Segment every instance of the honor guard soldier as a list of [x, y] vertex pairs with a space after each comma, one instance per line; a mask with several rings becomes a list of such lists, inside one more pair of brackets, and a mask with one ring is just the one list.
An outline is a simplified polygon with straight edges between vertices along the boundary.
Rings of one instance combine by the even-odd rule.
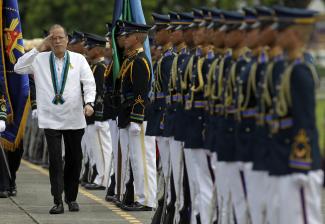
[[189, 26], [193, 31], [193, 39], [195, 47], [195, 51], [190, 58], [184, 75], [183, 94], [185, 94], [185, 113], [184, 113], [187, 124], [185, 139], [184, 152], [190, 188], [191, 208], [191, 223], [197, 223], [200, 219], [200, 189], [198, 181], [199, 170], [197, 164], [205, 154], [203, 139], [204, 115], [205, 102], [204, 99], [204, 78], [202, 72], [202, 67], [205, 59], [203, 49], [205, 38], [205, 26], [204, 16], [202, 10], [197, 9], [193, 9], [194, 18], [193, 23]]
[[[203, 127], [206, 127], [208, 121], [207, 110], [208, 105], [207, 96], [209, 92], [207, 88], [209, 71], [212, 64], [215, 58], [214, 47], [212, 43], [209, 38], [212, 31], [212, 27], [208, 28], [212, 21], [211, 10], [207, 8], [203, 7], [201, 10], [203, 14], [203, 21], [197, 24], [197, 27], [194, 32], [194, 41], [197, 47], [202, 47], [203, 52], [202, 65], [199, 58], [199, 60], [197, 63], [197, 71], [198, 83], [200, 83], [200, 77], [202, 74], [203, 81], [202, 79], [203, 85], [202, 90], [199, 91], [199, 100], [203, 100], [202, 101], [204, 105], [203, 111], [200, 107], [199, 111], [198, 118], [202, 117], [204, 119], [201, 120]], [[200, 215], [200, 219], [202, 223], [209, 223], [211, 210], [206, 208], [211, 208], [211, 201], [213, 189], [213, 176], [210, 171], [211, 167], [209, 163], [211, 152], [205, 145], [206, 136], [205, 129], [198, 129], [199, 133], [202, 134], [203, 139], [202, 146], [198, 149], [193, 149], [193, 152], [197, 155], [194, 158], [197, 177], [198, 186], [199, 208]], [[194, 100], [197, 93], [192, 86], [191, 91], [195, 92], [194, 93]], [[209, 175], [200, 175], [201, 173], [205, 173]], [[192, 107], [193, 111], [197, 110]]]
[[116, 186], [117, 181], [118, 161], [118, 148], [119, 132], [117, 124], [116, 118], [118, 114], [118, 110], [120, 105], [120, 96], [119, 92], [116, 92], [114, 86], [113, 68], [112, 49], [111, 43], [112, 43], [112, 23], [106, 23], [107, 32], [105, 36], [108, 40], [105, 51], [106, 55], [106, 65], [107, 65], [104, 78], [104, 101], [103, 120], [107, 120], [109, 124], [109, 129], [111, 137], [112, 142], [113, 160], [112, 168], [108, 171], [108, 175], [111, 175], [111, 182], [107, 190], [105, 200], [109, 201], [113, 201], [117, 200], [117, 184]]
[[225, 32], [219, 30], [224, 23], [222, 11], [218, 9], [213, 9], [210, 11], [212, 19], [207, 27], [208, 31], [208, 38], [209, 42], [213, 45], [215, 56], [213, 60], [209, 63], [210, 65], [205, 74], [206, 75], [206, 79], [204, 92], [204, 96], [207, 102], [205, 110], [206, 115], [206, 123], [204, 131], [204, 148], [210, 151], [209, 159], [211, 167], [213, 184], [213, 189], [211, 190], [211, 194], [210, 205], [207, 210], [208, 217], [207, 218], [210, 223], [216, 222], [218, 217], [217, 216], [217, 207], [218, 201], [217, 197], [222, 195], [217, 193], [219, 180], [217, 176], [219, 171], [217, 168], [217, 155], [216, 151], [217, 147], [217, 140], [218, 134], [217, 134], [221, 105], [220, 96], [218, 91], [222, 84], [222, 80], [219, 77], [219, 70], [223, 55], [224, 51], [225, 37]]
[[171, 161], [175, 191], [175, 217], [174, 219], [176, 223], [190, 223], [190, 216], [189, 212], [190, 202], [189, 189], [185, 167], [184, 154], [184, 145], [185, 137], [184, 128], [187, 122], [184, 118], [184, 111], [185, 103], [182, 86], [187, 65], [191, 57], [190, 50], [187, 45], [189, 42], [193, 47], [193, 30], [188, 26], [193, 23], [194, 17], [192, 13], [178, 13], [178, 17], [174, 17], [174, 21], [171, 21], [170, 28], [172, 30], [171, 37], [171, 41], [177, 54], [177, 55], [173, 60], [171, 75], [169, 80], [168, 95], [168, 105], [167, 116], [173, 116], [173, 122], [169, 124], [172, 136], [168, 138], [172, 154]]
[[275, 105], [275, 119], [273, 121], [273, 142], [270, 159], [272, 164], [269, 168], [270, 175], [277, 177], [276, 186], [276, 190], [277, 194], [273, 197], [273, 205], [278, 205], [277, 213], [271, 214], [278, 218], [272, 223], [322, 223], [321, 206], [321, 190], [323, 178], [323, 173], [320, 167], [320, 152], [318, 142], [318, 133], [315, 118], [315, 90], [318, 84], [318, 77], [315, 71], [315, 67], [304, 59], [303, 51], [305, 46], [310, 39], [316, 20], [316, 15], [315, 11], [300, 9], [281, 7], [274, 7], [278, 18], [274, 28], [280, 31], [278, 37], [277, 44], [286, 51], [288, 65], [284, 71], [276, 89], [277, 93]]
[[[10, 196], [11, 195], [9, 174], [10, 170], [7, 161], [6, 154], [3, 148], [1, 148], [0, 155], [0, 182], [0, 198], [6, 198]], [[0, 88], [0, 132], [1, 132], [5, 131], [6, 127], [7, 113], [6, 100], [5, 100], [3, 92], [4, 92], [2, 88]]]
[[[247, 195], [247, 199], [250, 209], [251, 219], [255, 222], [262, 222], [265, 217], [267, 206], [268, 196], [266, 193], [269, 181], [266, 169], [267, 159], [267, 152], [266, 147], [269, 141], [267, 130], [264, 125], [264, 116], [260, 104], [264, 90], [265, 90], [266, 72], [268, 64], [268, 53], [269, 45], [272, 41], [272, 36], [267, 35], [268, 31], [274, 20], [274, 13], [272, 9], [264, 6], [255, 7], [258, 21], [251, 25], [252, 29], [248, 34], [246, 43], [252, 50], [252, 59], [246, 70], [242, 74], [243, 99], [241, 105], [242, 109], [242, 119], [238, 133], [238, 146], [240, 151], [239, 155], [247, 165], [244, 170], [244, 176], [246, 181]], [[253, 162], [253, 169], [251, 169], [251, 163], [248, 162]], [[252, 38], [250, 41], [248, 38]], [[274, 43], [274, 35], [273, 40]]]
[[[114, 83], [114, 96], [120, 96], [118, 97], [114, 97], [116, 100], [115, 109], [116, 107], [117, 116], [116, 120], [118, 128], [119, 134], [119, 143], [121, 151], [121, 154], [118, 153], [116, 157], [118, 162], [117, 177], [117, 192], [118, 200], [115, 202], [117, 206], [123, 209], [127, 206], [131, 206], [134, 202], [134, 188], [133, 183], [134, 181], [132, 168], [130, 165], [129, 153], [128, 138], [128, 131], [120, 128], [118, 122], [118, 117], [122, 110], [122, 100], [124, 101], [121, 91], [122, 80], [121, 71], [115, 79]], [[117, 51], [116, 52], [122, 66], [127, 57], [125, 46], [125, 42], [126, 36], [122, 35], [124, 23], [118, 20], [115, 24], [115, 29], [117, 45]], [[112, 40], [114, 38], [112, 35]]]
[[71, 39], [69, 39], [68, 47], [69, 49], [70, 50], [74, 52], [79, 53], [84, 55], [85, 54], [84, 43], [84, 33], [79, 31], [73, 31], [72, 36], [71, 34]]
[[148, 123], [146, 135], [156, 137], [164, 179], [164, 197], [159, 199], [158, 206], [154, 219], [152, 223], [156, 222], [160, 223], [160, 221], [166, 217], [161, 218], [163, 211], [164, 204], [170, 201], [170, 152], [169, 143], [167, 138], [163, 137], [165, 120], [166, 98], [168, 91], [168, 83], [172, 66], [172, 61], [174, 57], [173, 48], [170, 39], [170, 32], [167, 28], [170, 22], [170, 18], [169, 15], [163, 15], [155, 13], [151, 13], [154, 21], [154, 25], [151, 29], [155, 32], [155, 43], [161, 47], [161, 55], [157, 62], [155, 69], [155, 80], [153, 86], [153, 91], [152, 102], [149, 108], [150, 114], [148, 118]]
[[94, 105], [95, 114], [87, 119], [88, 123], [88, 133], [89, 148], [90, 152], [93, 157], [96, 166], [97, 174], [94, 180], [94, 183], [88, 184], [85, 185], [85, 188], [90, 190], [101, 189], [106, 189], [110, 176], [108, 172], [111, 168], [112, 162], [112, 152], [111, 137], [109, 131], [109, 125], [107, 119], [103, 117], [104, 107], [104, 83], [106, 67], [103, 56], [104, 56], [104, 50], [106, 46], [106, 38], [104, 37], [93, 34], [85, 34], [85, 40], [86, 56], [91, 64], [91, 68], [93, 72], [96, 84], [96, 99]]
[[156, 156], [155, 141], [154, 137], [149, 136], [145, 136], [147, 123], [145, 114], [148, 101], [148, 96], [150, 85], [151, 74], [150, 63], [144, 52], [143, 43], [147, 37], [147, 33], [151, 26], [120, 21], [120, 35], [125, 36], [124, 43], [126, 58], [123, 63], [120, 70], [121, 82], [122, 103], [118, 118], [118, 125], [120, 129], [121, 147], [129, 147], [127, 155], [132, 168], [134, 180], [134, 185], [135, 203], [129, 206], [125, 206], [123, 209], [135, 211], [143, 211], [150, 210], [157, 205], [155, 203], [157, 185], [156, 180]]
[[228, 144], [228, 151], [226, 151], [226, 147], [220, 149], [225, 151], [225, 171], [228, 176], [234, 176], [227, 181], [229, 187], [231, 198], [231, 204], [234, 210], [234, 217], [238, 223], [248, 223], [248, 208], [246, 200], [246, 185], [244, 177], [245, 164], [237, 157], [238, 153], [238, 145], [236, 144], [239, 132], [241, 132], [238, 126], [240, 119], [240, 109], [238, 106], [242, 99], [240, 93], [240, 77], [243, 70], [245, 70], [250, 59], [249, 55], [250, 51], [245, 45], [245, 41], [247, 24], [245, 22], [245, 17], [241, 14], [234, 12], [225, 12], [224, 16], [230, 25], [227, 29], [226, 39], [225, 43], [227, 47], [232, 49], [232, 60], [230, 68], [228, 72], [224, 77], [224, 89], [222, 97], [222, 101], [224, 106], [224, 116], [221, 121], [220, 127], [225, 129], [225, 139], [221, 140], [223, 143], [226, 140], [230, 142], [233, 138], [234, 144]]
[[167, 29], [171, 30], [171, 42], [173, 45], [174, 50], [177, 54], [173, 59], [170, 77], [168, 81], [168, 90], [166, 99], [167, 105], [165, 117], [165, 125], [164, 134], [168, 139], [170, 150], [171, 174], [172, 172], [171, 187], [172, 199], [168, 207], [166, 222], [169, 223], [173, 220], [177, 223], [186, 221], [180, 219], [180, 212], [184, 205], [183, 177], [184, 167], [184, 158], [183, 143], [178, 139], [180, 132], [184, 131], [180, 129], [185, 126], [178, 126], [179, 119], [183, 119], [181, 114], [183, 110], [183, 98], [181, 86], [181, 83], [184, 77], [185, 68], [190, 58], [189, 50], [185, 42], [184, 36], [184, 32], [193, 21], [193, 15], [186, 13], [179, 13], [177, 14], [172, 12], [170, 15], [171, 20], [170, 25]]
[[[258, 87], [259, 91], [258, 106], [258, 126], [257, 124], [258, 129], [264, 128], [267, 134], [264, 138], [264, 144], [267, 148], [267, 152], [265, 160], [267, 163], [267, 168], [269, 171], [271, 167], [277, 164], [272, 164], [272, 161], [269, 156], [272, 155], [273, 147], [273, 140], [272, 136], [273, 120], [277, 120], [275, 113], [276, 98], [277, 94], [276, 85], [280, 80], [286, 65], [283, 54], [283, 50], [277, 42], [277, 36], [280, 35], [278, 30], [274, 28], [275, 24], [273, 24], [266, 27], [260, 32], [258, 40], [261, 46], [269, 46], [268, 55], [269, 60], [267, 66], [264, 80]], [[256, 222], [266, 220], [270, 223], [277, 223], [276, 218], [277, 207], [272, 204], [274, 195], [275, 196], [277, 192], [275, 187], [278, 179], [271, 175], [269, 175], [266, 183], [267, 185], [266, 189], [258, 192], [268, 197], [256, 195], [256, 190], [254, 194], [256, 198], [261, 197], [257, 201], [255, 200], [250, 205], [256, 210], [252, 211], [251, 210], [252, 218]], [[277, 17], [274, 17], [274, 21], [276, 21]], [[254, 198], [253, 194], [249, 198]], [[258, 201], [263, 203], [253, 203]], [[265, 190], [268, 191], [265, 195]]]

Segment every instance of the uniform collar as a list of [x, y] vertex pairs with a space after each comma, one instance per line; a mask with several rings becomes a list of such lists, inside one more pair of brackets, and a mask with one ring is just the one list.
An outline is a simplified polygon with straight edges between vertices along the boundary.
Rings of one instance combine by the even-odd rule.
[[97, 59], [92, 60], [92, 64], [96, 64], [100, 62], [104, 61], [104, 57], [98, 57], [100, 58], [95, 58]]
[[166, 44], [162, 47], [162, 52], [163, 54], [167, 52], [168, 51], [172, 51], [173, 47], [171, 43], [170, 42]]
[[179, 53], [183, 53], [181, 54], [186, 53], [187, 47], [185, 42], [183, 42], [179, 44], [174, 48], [176, 48], [176, 52]]
[[139, 48], [138, 48], [134, 50], [127, 52], [127, 57], [132, 57], [144, 51], [144, 49], [145, 48], [141, 47]]
[[202, 46], [198, 46], [195, 50], [195, 56], [202, 56], [203, 53]]

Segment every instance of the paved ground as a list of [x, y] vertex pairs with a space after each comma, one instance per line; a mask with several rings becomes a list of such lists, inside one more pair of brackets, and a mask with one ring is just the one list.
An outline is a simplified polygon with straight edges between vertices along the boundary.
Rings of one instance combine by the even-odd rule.
[[52, 200], [50, 196], [49, 180], [47, 170], [23, 161], [17, 176], [18, 193], [17, 197], [5, 199], [0, 199], [0, 224], [86, 224], [96, 224], [109, 223], [113, 224], [136, 223], [141, 223], [145, 224], [149, 223], [153, 214], [152, 212], [125, 212], [116, 207], [114, 204], [109, 203], [104, 200], [105, 192], [103, 191], [86, 191], [81, 187], [79, 191], [78, 201], [80, 205], [80, 212], [76, 213], [69, 212], [65, 204], [66, 213], [59, 215], [49, 215], [48, 211], [52, 206]]
[[[17, 197], [5, 199], [0, 199], [0, 224], [84, 224], [99, 224], [106, 223], [117, 224], [132, 223], [137, 224], [141, 223], [145, 224], [149, 223], [154, 212], [125, 212], [121, 210], [114, 205], [105, 201], [104, 199], [105, 191], [87, 191], [82, 188], [81, 187], [78, 199], [81, 210], [77, 213], [72, 213], [68, 211], [66, 206], [66, 212], [61, 215], [49, 215], [48, 211], [52, 205], [52, 200], [50, 196], [49, 180], [47, 170], [23, 161], [17, 177], [18, 191]], [[325, 216], [325, 191], [323, 191], [323, 213]]]

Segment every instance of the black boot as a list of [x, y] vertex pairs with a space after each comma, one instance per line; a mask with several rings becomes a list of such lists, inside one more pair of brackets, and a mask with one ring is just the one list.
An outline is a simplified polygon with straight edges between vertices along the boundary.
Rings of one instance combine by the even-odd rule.
[[200, 215], [199, 213], [198, 215], [196, 215], [197, 224], [201, 224]]
[[81, 179], [81, 186], [85, 186], [88, 182], [89, 184], [88, 176], [89, 178], [89, 163], [88, 161], [85, 165], [85, 169]]
[[50, 209], [49, 213], [52, 214], [60, 214], [64, 213], [64, 209], [62, 201], [61, 203], [57, 204], [56, 204]]
[[171, 193], [170, 198], [171, 196], [171, 200], [170, 202], [167, 206], [167, 214], [164, 220], [164, 224], [173, 224], [173, 222], [175, 214], [175, 210], [176, 194], [174, 184], [173, 177], [173, 173], [171, 172], [170, 180], [169, 184], [170, 184]]
[[158, 200], [158, 206], [156, 210], [152, 219], [151, 224], [160, 224], [161, 219], [163, 211], [164, 201], [164, 194], [163, 197]]
[[0, 191], [0, 198], [8, 198], [9, 196], [8, 192], [6, 191]]
[[8, 192], [9, 196], [14, 197], [17, 195], [17, 190], [16, 185], [12, 186], [11, 186]]
[[185, 160], [184, 162], [184, 177], [183, 181], [184, 199], [184, 205], [182, 209], [180, 211], [180, 224], [186, 224], [190, 223], [191, 217], [191, 206], [190, 193], [189, 186], [188, 177]]
[[124, 206], [129, 206], [133, 204], [134, 202], [134, 189], [133, 182], [134, 182], [132, 169], [130, 166], [130, 178], [127, 184], [126, 185], [126, 191], [121, 202], [120, 208], [121, 207], [123, 209], [126, 207]]
[[108, 187], [105, 199], [107, 201], [112, 201], [116, 200], [115, 191], [115, 184], [116, 186], [115, 179], [115, 175], [114, 173], [111, 177], [111, 182], [109, 187]]
[[92, 174], [90, 179], [90, 183], [93, 183], [95, 179], [98, 174], [97, 169], [95, 164], [93, 167]]

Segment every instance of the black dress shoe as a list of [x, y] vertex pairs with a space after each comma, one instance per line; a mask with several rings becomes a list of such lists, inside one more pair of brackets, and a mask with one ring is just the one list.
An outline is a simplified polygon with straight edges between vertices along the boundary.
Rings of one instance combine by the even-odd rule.
[[92, 184], [86, 184], [84, 187], [88, 190], [104, 190], [107, 189], [103, 186], [98, 185], [94, 183], [90, 183]]
[[12, 187], [11, 187], [8, 192], [9, 196], [14, 197], [17, 195], [17, 190], [16, 186]]
[[90, 184], [90, 183], [82, 180], [80, 183], [81, 186], [84, 187], [86, 186], [84, 185]]
[[64, 213], [64, 210], [63, 203], [59, 203], [61, 204], [56, 204], [50, 209], [49, 213], [52, 214], [60, 214]]
[[8, 196], [9, 196], [7, 191], [0, 191], [0, 198], [8, 198]]
[[152, 207], [150, 207], [143, 205], [138, 202], [136, 202], [130, 205], [125, 205], [121, 207], [123, 210], [130, 211], [152, 211]]
[[110, 202], [114, 202], [118, 200], [117, 195], [113, 195], [113, 196], [110, 195], [106, 195], [105, 198], [106, 201]]
[[77, 202], [75, 201], [71, 201], [73, 202], [67, 202], [69, 209], [70, 212], [78, 212], [79, 210], [79, 206]]

